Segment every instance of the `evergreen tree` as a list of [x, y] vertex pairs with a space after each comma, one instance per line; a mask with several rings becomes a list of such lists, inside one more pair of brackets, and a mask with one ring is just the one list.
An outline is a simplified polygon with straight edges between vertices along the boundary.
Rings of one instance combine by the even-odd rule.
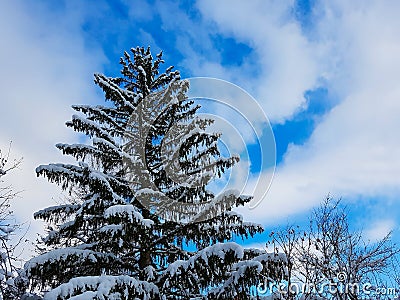
[[216, 197], [206, 186], [215, 176], [219, 176], [237, 161], [237, 157], [222, 158], [218, 149], [219, 134], [205, 132], [212, 121], [196, 117], [197, 106], [187, 98], [188, 81], [180, 80], [179, 72], [170, 67], [160, 74], [162, 52], [153, 59], [150, 48], [131, 48], [131, 54], [125, 52], [120, 61], [122, 77], [114, 78], [95, 73], [95, 82], [104, 92], [111, 105], [105, 106], [72, 106], [77, 113], [67, 125], [91, 138], [92, 144], [56, 144], [61, 151], [76, 158], [77, 164], [52, 164], [39, 166], [35, 172], [78, 196], [70, 203], [47, 208], [38, 212], [33, 216], [48, 223], [48, 235], [43, 239], [44, 249], [41, 254], [26, 263], [25, 268], [32, 289], [43, 289], [45, 299], [107, 299], [232, 299], [237, 296], [247, 300], [250, 287], [261, 281], [263, 275], [276, 280], [283, 277], [281, 258], [252, 249], [247, 250], [230, 240], [236, 237], [246, 238], [264, 230], [260, 225], [245, 222], [232, 209], [251, 200], [232, 191]]

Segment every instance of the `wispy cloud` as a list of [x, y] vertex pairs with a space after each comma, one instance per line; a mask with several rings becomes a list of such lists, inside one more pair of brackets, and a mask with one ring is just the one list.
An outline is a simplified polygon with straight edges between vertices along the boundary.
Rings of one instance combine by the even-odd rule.
[[300, 24], [295, 19], [291, 12], [293, 1], [253, 1], [249, 3], [241, 1], [199, 1], [197, 4], [204, 17], [212, 21], [219, 29], [219, 33], [230, 36], [251, 46], [256, 56], [250, 63], [258, 65], [258, 76], [249, 76], [240, 69], [236, 70], [241, 76], [236, 79], [246, 87], [250, 88], [255, 97], [261, 102], [272, 122], [283, 122], [303, 107], [306, 101], [303, 95], [306, 90], [314, 88], [317, 84], [320, 74], [318, 68], [319, 49], [312, 44], [302, 33]]
[[375, 242], [382, 239], [388, 235], [394, 228], [395, 230], [395, 225], [396, 223], [392, 220], [380, 220], [374, 223], [373, 223], [371, 227], [366, 229], [364, 236], [366, 240], [366, 241]]
[[[101, 70], [100, 62], [105, 59], [101, 51], [94, 49], [88, 51], [81, 28], [82, 16], [77, 12], [62, 10], [54, 11], [38, 2], [32, 3], [15, 1], [2, 3], [0, 11], [0, 33], [3, 41], [0, 50], [0, 87], [1, 93], [0, 146], [3, 150], [12, 140], [12, 157], [24, 157], [20, 170], [10, 174], [6, 179], [17, 190], [22, 190], [21, 197], [12, 202], [12, 207], [19, 221], [24, 222], [31, 220], [34, 211], [55, 203], [60, 198], [60, 189], [43, 179], [37, 179], [34, 170], [38, 165], [57, 161], [67, 161], [53, 145], [58, 142], [73, 141], [78, 138], [71, 130], [66, 128], [64, 123], [71, 118], [70, 104], [95, 101], [96, 92], [92, 83], [93, 70]], [[42, 232], [41, 224], [33, 221], [27, 237], [33, 240], [38, 232]]]
[[334, 1], [317, 3], [312, 15], [314, 27], [311, 31], [304, 32], [290, 13], [291, 2], [255, 2], [251, 4], [236, 2], [214, 4], [207, 1], [200, 1], [199, 8], [218, 25], [222, 33], [233, 36], [252, 45], [258, 54], [262, 70], [259, 77], [252, 79], [258, 84], [257, 97], [273, 122], [283, 122], [305, 106], [304, 93], [320, 84], [338, 96], [338, 104], [325, 114], [314, 130], [308, 141], [301, 145], [291, 145], [278, 169], [270, 191], [262, 205], [248, 214], [261, 220], [275, 220], [294, 213], [304, 211], [321, 200], [328, 193], [349, 198], [358, 197], [373, 197], [394, 198], [400, 190], [398, 178], [400, 164], [397, 155], [400, 151], [400, 139], [395, 129], [400, 127], [400, 91], [398, 84], [400, 77], [399, 41], [400, 31], [399, 20], [394, 14], [396, 4], [384, 2], [360, 2]]

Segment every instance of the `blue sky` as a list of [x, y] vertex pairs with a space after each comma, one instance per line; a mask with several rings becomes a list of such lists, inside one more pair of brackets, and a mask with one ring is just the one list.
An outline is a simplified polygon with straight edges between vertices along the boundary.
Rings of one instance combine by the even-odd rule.
[[[399, 239], [399, 221], [398, 197], [400, 190], [400, 137], [397, 131], [400, 126], [400, 56], [400, 21], [396, 14], [400, 5], [395, 1], [230, 1], [192, 1], [12, 1], [0, 3], [0, 32], [3, 40], [0, 49], [0, 88], [1, 92], [0, 145], [3, 149], [11, 139], [15, 156], [25, 157], [21, 169], [8, 177], [16, 188], [24, 191], [14, 205], [15, 214], [21, 221], [32, 220], [32, 212], [60, 201], [60, 190], [43, 179], [35, 177], [34, 168], [40, 164], [68, 160], [60, 155], [53, 145], [59, 142], [76, 142], [77, 136], [63, 125], [72, 113], [70, 105], [80, 103], [103, 103], [102, 92], [93, 85], [93, 72], [101, 72], [114, 77], [120, 72], [118, 62], [122, 52], [138, 45], [150, 45], [155, 53], [163, 49], [166, 65], [173, 65], [181, 71], [182, 77], [207, 76], [226, 80], [243, 88], [255, 98], [268, 116], [275, 136], [277, 153], [277, 170], [268, 195], [256, 209], [242, 212], [247, 218], [264, 224], [269, 228], [305, 218], [311, 208], [317, 205], [328, 193], [343, 200], [349, 207], [353, 225], [364, 229], [366, 238], [374, 240], [393, 229], [395, 240]], [[32, 222], [30, 236], [43, 229], [40, 223]]]

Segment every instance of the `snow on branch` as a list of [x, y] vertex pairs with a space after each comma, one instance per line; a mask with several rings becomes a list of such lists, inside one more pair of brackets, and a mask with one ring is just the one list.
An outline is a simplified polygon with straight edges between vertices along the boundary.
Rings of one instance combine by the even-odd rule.
[[97, 299], [115, 299], [126, 300], [135, 299], [152, 300], [158, 293], [158, 289], [154, 284], [134, 279], [134, 278], [125, 275], [115, 276], [103, 275], [101, 276], [94, 276], [76, 277], [52, 290], [44, 296], [43, 300], [66, 299], [80, 299], [84, 300]]
[[128, 204], [124, 204], [126, 205], [115, 205], [108, 208], [106, 210], [104, 213], [104, 217], [107, 219], [111, 219], [114, 217], [124, 217], [128, 219], [128, 222], [132, 222], [139, 223], [145, 226], [146, 227], [151, 227], [154, 223], [152, 220], [143, 218], [142, 214], [137, 210], [137, 208], [132, 205]]
[[56, 249], [47, 253], [38, 256], [33, 258], [26, 263], [24, 267], [28, 275], [30, 274], [37, 273], [35, 269], [46, 269], [46, 265], [53, 264], [59, 264], [62, 262], [71, 264], [75, 261], [89, 261], [93, 263], [96, 263], [101, 261], [105, 262], [115, 260], [114, 255], [106, 253], [102, 253], [89, 250], [85, 250], [74, 248], [63, 248], [59, 249]]

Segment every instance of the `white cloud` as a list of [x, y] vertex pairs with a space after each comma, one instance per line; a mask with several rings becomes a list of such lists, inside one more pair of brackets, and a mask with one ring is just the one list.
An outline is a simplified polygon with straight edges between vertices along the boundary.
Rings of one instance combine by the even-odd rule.
[[400, 136], [397, 131], [400, 126], [400, 86], [400, 58], [398, 54], [400, 47], [400, 22], [393, 12], [400, 8], [398, 3], [378, 2], [336, 2], [325, 2], [318, 7], [319, 18], [316, 29], [316, 38], [327, 50], [325, 56], [325, 65], [332, 67], [327, 78], [327, 87], [337, 93], [340, 98], [340, 103], [330, 111], [318, 125], [305, 145], [292, 145], [287, 151], [283, 164], [279, 167], [269, 193], [263, 202], [256, 210], [247, 212], [252, 216], [269, 223], [286, 215], [302, 211], [322, 200], [325, 195], [330, 193], [337, 197], [352, 198], [358, 197], [365, 198], [395, 198], [400, 192], [400, 162], [398, 158], [400, 151]]
[[[0, 147], [4, 150], [12, 139], [12, 157], [24, 157], [21, 169], [10, 174], [5, 179], [14, 186], [15, 190], [22, 190], [21, 196], [12, 203], [16, 216], [20, 222], [30, 221], [34, 211], [55, 203], [60, 198], [60, 189], [43, 178], [37, 179], [34, 169], [40, 164], [45, 164], [57, 161], [68, 161], [53, 145], [58, 142], [70, 142], [78, 139], [71, 129], [66, 128], [64, 124], [71, 116], [71, 104], [90, 102], [95, 98], [96, 90], [92, 84], [93, 80], [92, 73], [96, 70], [101, 71], [100, 62], [104, 59], [101, 52], [86, 47], [81, 28], [82, 16], [74, 10], [52, 12], [40, 4], [32, 5], [17, 1], [3, 2], [0, 11], [0, 34], [3, 41], [0, 50], [0, 96], [1, 102], [0, 125]], [[42, 225], [36, 221], [31, 223], [27, 237], [34, 241], [37, 232], [42, 232]]]
[[198, 1], [197, 4], [204, 17], [210, 19], [216, 23], [222, 34], [235, 37], [238, 41], [246, 43], [251, 46], [258, 56], [255, 60], [260, 73], [256, 78], [247, 74], [240, 68], [234, 69], [238, 74], [231, 77], [239, 84], [245, 87], [249, 87], [256, 98], [261, 102], [271, 121], [276, 122], [283, 122], [304, 106], [306, 101], [303, 95], [304, 91], [315, 87], [319, 78], [318, 59], [320, 50], [316, 47], [302, 34], [300, 26], [290, 14], [292, 6], [292, 1], [254, 1], [250, 2], [236, 1]]
[[385, 237], [393, 230], [395, 226], [395, 222], [392, 220], [378, 220], [380, 221], [376, 222], [369, 228], [365, 231], [364, 236], [366, 241], [375, 242], [381, 240]]

